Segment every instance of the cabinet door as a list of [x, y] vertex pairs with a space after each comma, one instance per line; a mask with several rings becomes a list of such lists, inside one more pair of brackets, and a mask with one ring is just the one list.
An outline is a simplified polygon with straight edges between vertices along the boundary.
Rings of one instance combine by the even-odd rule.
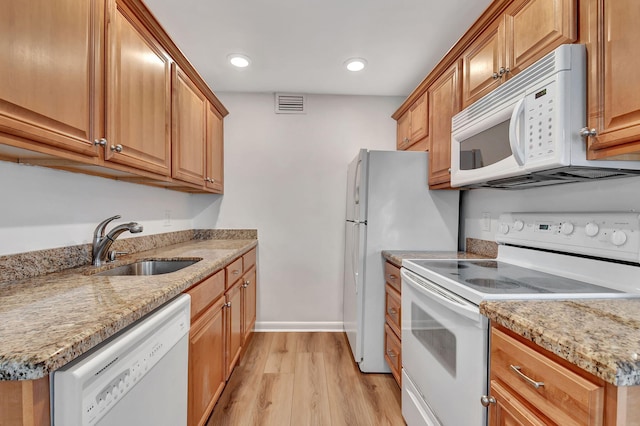
[[123, 0], [117, 0], [111, 3], [107, 32], [108, 47], [107, 92], [107, 116], [105, 158], [110, 161], [166, 176], [170, 176], [171, 135], [170, 131], [171, 115], [171, 61], [168, 55], [150, 33], [134, 15]]
[[207, 115], [206, 119], [207, 127], [207, 146], [206, 165], [207, 171], [205, 181], [206, 187], [210, 189], [214, 192], [222, 194], [224, 187], [224, 146], [223, 123], [223, 116], [217, 111], [213, 105], [209, 103], [207, 109]]
[[425, 93], [416, 100], [409, 110], [411, 118], [410, 131], [410, 146], [418, 142], [422, 139], [428, 136], [428, 93]]
[[226, 379], [228, 380], [238, 360], [240, 355], [242, 339], [241, 319], [241, 288], [242, 280], [238, 280], [226, 293], [226, 306], [225, 310], [226, 328], [227, 333], [226, 338]]
[[491, 395], [495, 398], [495, 403], [491, 404], [489, 410], [489, 418], [488, 420], [489, 426], [544, 426], [548, 424], [522, 402], [498, 381], [491, 381], [490, 390]]
[[101, 66], [101, 51], [97, 34], [100, 27], [99, 23], [98, 2], [82, 0], [8, 0], [3, 2], [0, 17], [0, 103], [0, 132], [38, 142], [93, 157], [99, 156], [98, 149], [93, 145], [92, 116], [95, 111], [92, 102], [94, 98], [94, 60], [98, 61], [97, 68]]
[[173, 97], [172, 110], [172, 177], [187, 182], [200, 185], [205, 185], [206, 135], [207, 101], [204, 95], [181, 69], [174, 64], [172, 78], [173, 84], [172, 93]]
[[244, 346], [253, 331], [256, 320], [256, 294], [257, 290], [256, 273], [255, 267], [253, 267], [243, 276], [242, 293], [242, 345]]
[[507, 66], [510, 70], [509, 76], [513, 76], [561, 44], [572, 43], [577, 39], [577, 21], [576, 0], [517, 0], [510, 7], [505, 14]]
[[189, 376], [188, 425], [201, 425], [205, 423], [226, 383], [224, 356], [224, 319], [223, 310], [225, 299], [221, 296], [199, 319], [192, 324], [190, 331], [189, 362]]
[[503, 19], [498, 19], [481, 34], [462, 55], [462, 73], [463, 77], [462, 104], [463, 108], [471, 104], [497, 87], [504, 80], [500, 71], [501, 67], [506, 70], [504, 30]]
[[[597, 159], [620, 155], [628, 155], [626, 159], [640, 160], [640, 82], [640, 55], [638, 55], [638, 41], [640, 37], [640, 8], [635, 0], [589, 0], [587, 13], [589, 29], [588, 57], [590, 69], [588, 75], [588, 114], [589, 127], [596, 129], [598, 136], [589, 138], [589, 149], [592, 158]], [[598, 29], [598, 24], [602, 25], [602, 29]]]
[[460, 94], [458, 72], [459, 65], [456, 63], [439, 77], [429, 88], [430, 122], [429, 174], [428, 181], [430, 187], [441, 188], [450, 188], [451, 148], [451, 119], [459, 110], [459, 98]]
[[397, 121], [397, 150], [403, 150], [407, 149], [410, 145], [410, 132], [411, 116], [409, 111], [406, 111]]

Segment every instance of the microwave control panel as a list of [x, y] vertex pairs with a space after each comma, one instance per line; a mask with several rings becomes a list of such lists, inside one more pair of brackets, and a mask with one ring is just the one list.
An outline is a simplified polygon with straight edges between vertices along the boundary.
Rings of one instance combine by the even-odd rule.
[[640, 213], [634, 212], [600, 212], [598, 213], [507, 213], [500, 215], [496, 239], [499, 243], [538, 248], [605, 258], [636, 262], [640, 262]]
[[556, 154], [555, 150], [556, 144], [555, 94], [555, 88], [554, 80], [525, 97], [525, 122], [524, 137], [525, 143], [524, 150], [527, 162], [533, 162], [544, 159], [553, 158]]

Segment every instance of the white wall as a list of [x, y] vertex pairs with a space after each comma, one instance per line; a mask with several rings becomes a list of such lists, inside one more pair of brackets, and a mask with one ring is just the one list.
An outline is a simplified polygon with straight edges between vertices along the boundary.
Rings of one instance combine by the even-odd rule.
[[225, 120], [225, 193], [223, 200], [207, 205], [206, 199], [197, 207], [203, 211], [193, 220], [196, 227], [238, 228], [245, 227], [258, 229], [259, 257], [258, 328], [302, 329], [306, 328], [341, 329], [345, 202], [347, 165], [361, 148], [395, 150], [395, 121], [389, 117], [404, 99], [393, 97], [321, 96], [307, 95], [307, 114], [274, 114], [274, 94], [223, 94], [218, 95], [231, 113]]
[[[195, 214], [189, 194], [86, 175], [0, 161], [0, 176], [2, 180], [0, 187], [0, 255], [81, 244], [90, 243], [95, 226], [102, 220], [119, 213], [123, 218], [112, 224], [136, 221], [144, 225], [143, 235], [176, 231], [192, 228], [192, 219]], [[220, 196], [208, 195], [210, 202]], [[125, 233], [119, 238], [126, 238], [133, 235]]]
[[[487, 240], [494, 240], [497, 227], [498, 215], [503, 212], [519, 211], [540, 212], [557, 212], [616, 211], [627, 211], [631, 210], [640, 211], [640, 177], [626, 178], [583, 183], [576, 183], [521, 190], [478, 189], [462, 192], [461, 235]], [[491, 217], [491, 226], [489, 231], [483, 231], [483, 213], [489, 213]]]

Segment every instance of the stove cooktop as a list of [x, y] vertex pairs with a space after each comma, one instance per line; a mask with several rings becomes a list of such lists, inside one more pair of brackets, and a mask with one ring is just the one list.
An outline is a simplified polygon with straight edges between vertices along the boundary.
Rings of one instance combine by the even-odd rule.
[[550, 299], [573, 298], [622, 297], [626, 294], [621, 291], [524, 267], [497, 260], [433, 260], [413, 259], [403, 261], [403, 266], [415, 273], [477, 304], [482, 300], [497, 299]]

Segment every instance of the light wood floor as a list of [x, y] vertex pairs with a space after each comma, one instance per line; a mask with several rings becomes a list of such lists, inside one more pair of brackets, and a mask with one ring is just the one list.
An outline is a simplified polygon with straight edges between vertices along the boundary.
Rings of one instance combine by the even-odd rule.
[[401, 391], [390, 374], [362, 374], [354, 362], [344, 333], [306, 333], [255, 333], [240, 363], [235, 369], [206, 426], [230, 425], [237, 426], [253, 425], [276, 426], [330, 426], [345, 425], [352, 426], [405, 425], [401, 415], [400, 403]]

